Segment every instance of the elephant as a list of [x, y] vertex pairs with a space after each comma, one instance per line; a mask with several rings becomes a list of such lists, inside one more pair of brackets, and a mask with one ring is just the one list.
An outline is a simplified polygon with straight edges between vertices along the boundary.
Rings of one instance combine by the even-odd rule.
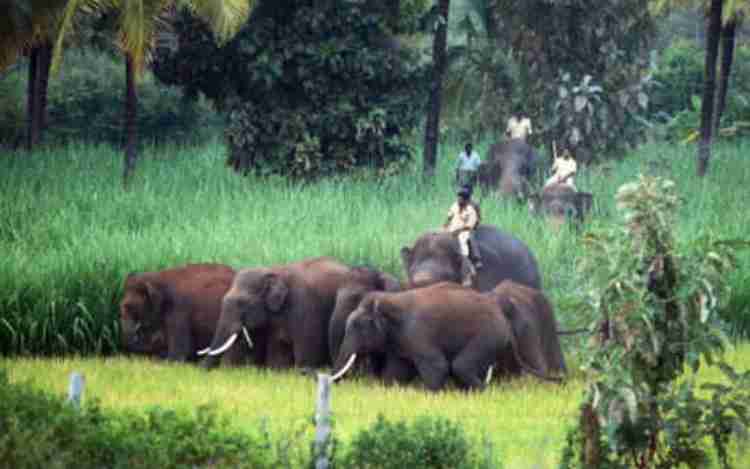
[[274, 368], [298, 367], [307, 369], [320, 367], [330, 363], [328, 344], [328, 327], [339, 289], [348, 284], [356, 274], [354, 269], [330, 257], [320, 257], [279, 266], [243, 269], [237, 273], [231, 287], [222, 300], [221, 315], [209, 349], [203, 352], [205, 357], [201, 365], [207, 369], [215, 367], [218, 359], [242, 334], [248, 343], [253, 344], [259, 337], [265, 341], [265, 355], [267, 365]]
[[582, 223], [586, 215], [590, 212], [593, 201], [593, 194], [586, 192], [578, 191], [569, 185], [562, 183], [555, 183], [544, 187], [541, 193], [532, 195], [528, 200], [529, 210], [532, 214], [538, 214], [546, 215], [551, 223], [555, 227], [559, 227], [568, 220], [572, 220], [578, 224]]
[[[132, 353], [149, 355], [176, 361], [190, 361], [195, 359], [197, 350], [209, 345], [220, 315], [222, 298], [231, 285], [235, 272], [231, 267], [220, 264], [191, 264], [155, 272], [130, 273], [124, 283], [124, 293], [119, 306], [121, 333], [125, 350]], [[225, 357], [225, 364], [237, 364], [246, 358], [259, 359], [253, 356], [248, 357], [244, 349], [238, 347]]]
[[361, 353], [381, 353], [386, 355], [385, 375], [414, 369], [428, 389], [435, 391], [442, 389], [449, 377], [453, 376], [459, 386], [465, 389], [484, 389], [487, 372], [500, 358], [508, 347], [525, 370], [544, 378], [544, 374], [527, 366], [518, 352], [518, 344], [511, 324], [500, 305], [498, 298], [451, 282], [442, 282], [430, 286], [398, 292], [374, 292], [368, 293], [347, 321], [344, 339], [334, 366], [338, 371], [331, 379], [338, 380], [349, 370]]
[[[354, 274], [351, 280], [337, 292], [334, 310], [330, 321], [328, 341], [331, 362], [334, 362], [344, 336], [346, 323], [349, 316], [357, 307], [366, 294], [373, 291], [380, 291], [393, 292], [400, 291], [402, 287], [398, 279], [388, 273], [380, 272], [372, 268], [362, 266], [353, 268]], [[359, 362], [367, 373], [379, 375], [384, 362], [383, 355], [373, 354], [367, 357], [361, 357]]]
[[506, 349], [501, 355], [496, 368], [499, 373], [518, 375], [527, 366], [545, 376], [557, 376], [566, 374], [566, 366], [559, 338], [560, 334], [551, 304], [542, 292], [511, 281], [507, 280], [500, 283], [497, 287], [487, 294], [497, 301], [511, 325], [517, 343], [519, 355], [524, 361], [520, 363], [513, 352]]
[[[509, 234], [502, 231], [492, 225], [480, 224], [474, 231], [474, 240], [480, 252], [483, 264], [474, 277], [473, 286], [480, 291], [485, 292], [490, 291], [502, 281], [508, 279], [541, 290], [542, 284], [541, 276], [536, 258], [525, 243]], [[410, 287], [424, 286], [441, 281], [450, 281], [462, 283], [469, 271], [468, 260], [461, 253], [458, 240], [447, 232], [434, 231], [426, 233], [419, 237], [411, 248], [404, 246], [401, 250], [401, 255]]]
[[490, 147], [486, 161], [481, 164], [479, 170], [479, 184], [484, 190], [499, 191], [502, 195], [513, 196], [522, 199], [531, 193], [531, 181], [537, 170], [537, 166], [541, 159], [535, 150], [524, 139], [511, 139], [501, 143], [495, 143]]

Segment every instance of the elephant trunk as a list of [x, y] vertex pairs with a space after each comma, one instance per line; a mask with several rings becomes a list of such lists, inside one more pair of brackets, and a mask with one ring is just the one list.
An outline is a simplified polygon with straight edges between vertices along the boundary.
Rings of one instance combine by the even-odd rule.
[[121, 335], [123, 346], [128, 349], [138, 344], [139, 339], [139, 332], [141, 325], [140, 323], [131, 319], [121, 319], [120, 324]]
[[339, 353], [333, 369], [337, 371], [333, 377], [334, 381], [338, 380], [348, 372], [356, 360], [358, 350], [355, 344], [355, 341], [351, 335], [346, 334], [339, 350]]

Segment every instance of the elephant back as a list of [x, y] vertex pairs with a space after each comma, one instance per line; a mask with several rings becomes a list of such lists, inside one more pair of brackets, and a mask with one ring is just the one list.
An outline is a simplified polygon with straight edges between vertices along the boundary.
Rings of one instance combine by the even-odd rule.
[[489, 291], [496, 287], [499, 283], [505, 280], [512, 280], [522, 285], [541, 290], [542, 285], [541, 276], [537, 261], [530, 249], [524, 242], [512, 235], [499, 229], [493, 225], [481, 224], [475, 231], [474, 236], [482, 257], [483, 266], [478, 272], [476, 288], [480, 291]]

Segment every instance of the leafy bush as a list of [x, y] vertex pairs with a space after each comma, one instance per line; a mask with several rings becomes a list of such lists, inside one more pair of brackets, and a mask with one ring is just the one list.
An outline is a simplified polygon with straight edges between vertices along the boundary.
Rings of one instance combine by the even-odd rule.
[[[467, 437], [461, 426], [446, 419], [423, 416], [415, 419], [410, 424], [403, 421], [391, 422], [380, 416], [376, 422], [368, 429], [363, 430], [355, 436], [342, 462], [342, 467], [355, 468], [400, 469], [413, 467], [432, 468], [456, 468], [499, 467], [495, 461], [482, 461], [472, 450], [472, 443]], [[492, 459], [491, 454], [485, 458]]]
[[[591, 284], [590, 304], [597, 315], [598, 347], [584, 366], [590, 377], [589, 389], [582, 405], [580, 425], [570, 432], [561, 467], [604, 467], [608, 468], [705, 466], [713, 450], [723, 468], [732, 467], [728, 449], [732, 438], [746, 433], [750, 423], [750, 371], [738, 374], [721, 358], [726, 342], [720, 326], [718, 308], [730, 295], [726, 275], [737, 267], [736, 248], [747, 247], [747, 242], [724, 242], [706, 238], [687, 248], [676, 246], [672, 231], [679, 200], [672, 181], [641, 176], [638, 182], [623, 185], [617, 192], [617, 205], [625, 218], [620, 227], [589, 234], [590, 255], [582, 258], [582, 267]], [[699, 391], [693, 379], [683, 379], [686, 367], [696, 373], [702, 365], [717, 365], [724, 374], [725, 382], [703, 384]]]
[[[63, 142], [82, 140], [119, 144], [123, 138], [123, 128], [125, 77], [125, 67], [120, 57], [95, 50], [76, 50], [66, 53], [60, 75], [50, 77], [48, 96], [48, 127], [45, 133], [45, 141]], [[147, 142], [171, 140], [186, 143], [199, 142], [218, 134], [223, 125], [221, 117], [215, 112], [204, 98], [186, 99], [178, 88], [165, 86], [155, 80], [150, 73], [146, 73], [138, 88], [138, 131], [141, 141]], [[13, 144], [25, 134], [26, 75], [27, 68], [22, 64], [0, 82], [0, 143]]]
[[229, 162], [236, 170], [264, 175], [278, 174], [298, 179], [306, 179], [347, 171], [359, 166], [374, 166], [385, 169], [391, 164], [405, 162], [412, 151], [402, 138], [418, 124], [426, 92], [426, 67], [420, 66], [412, 53], [402, 47], [390, 36], [382, 16], [368, 13], [353, 2], [326, 2], [311, 8], [307, 2], [287, 1], [282, 5], [260, 2], [251, 19], [231, 41], [221, 47], [215, 44], [212, 34], [194, 19], [181, 14], [174, 24], [183, 45], [177, 49], [159, 49], [156, 72], [167, 83], [180, 83], [190, 90], [200, 90], [216, 101], [218, 107], [229, 113], [226, 135], [230, 153]]
[[[252, 436], [228, 429], [227, 420], [218, 418], [214, 409], [202, 407], [193, 416], [154, 407], [144, 415], [129, 413], [118, 414], [101, 409], [96, 402], [86, 404], [80, 412], [53, 395], [41, 391], [26, 383], [10, 384], [4, 369], [0, 372], [0, 468], [29, 469], [42, 467], [49, 468], [159, 468], [208, 467], [279, 468], [280, 455], [274, 451], [267, 434]], [[294, 461], [298, 464], [306, 461]]]

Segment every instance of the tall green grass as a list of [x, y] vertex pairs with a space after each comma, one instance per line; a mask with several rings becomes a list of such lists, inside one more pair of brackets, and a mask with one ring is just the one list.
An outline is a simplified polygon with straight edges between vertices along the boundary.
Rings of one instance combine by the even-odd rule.
[[[452, 167], [459, 145], [445, 145], [434, 184], [420, 183], [419, 167], [387, 180], [377, 180], [366, 173], [302, 186], [293, 186], [280, 179], [265, 180], [239, 177], [224, 166], [225, 148], [221, 143], [208, 142], [199, 147], [162, 146], [145, 148], [131, 190], [125, 193], [120, 186], [121, 154], [108, 146], [74, 145], [26, 154], [4, 154], [0, 159], [0, 354], [111, 353], [118, 348], [116, 309], [124, 277], [131, 271], [155, 270], [188, 262], [209, 261], [227, 263], [237, 267], [279, 263], [328, 254], [353, 264], [368, 264], [403, 277], [398, 250], [413, 241], [422, 231], [442, 224], [454, 195], [451, 187]], [[685, 202], [677, 216], [677, 239], [688, 246], [695, 238], [709, 234], [727, 238], [747, 238], [747, 182], [750, 178], [747, 142], [716, 147], [710, 174], [704, 179], [694, 177], [694, 147], [651, 145], [638, 150], [623, 161], [582, 171], [576, 182], [580, 189], [595, 193], [595, 210], [591, 224], [611, 224], [615, 216], [613, 196], [618, 186], [635, 178], [641, 171], [674, 177]], [[576, 259], [585, 254], [580, 235], [573, 230], [552, 233], [542, 221], [527, 214], [526, 207], [489, 198], [480, 199], [485, 222], [498, 225], [528, 243], [542, 265], [544, 286], [564, 328], [580, 326], [585, 319], [575, 305], [583, 283], [575, 270]], [[750, 331], [750, 276], [744, 252], [742, 268], [732, 275], [735, 292], [726, 315], [737, 334]]]

